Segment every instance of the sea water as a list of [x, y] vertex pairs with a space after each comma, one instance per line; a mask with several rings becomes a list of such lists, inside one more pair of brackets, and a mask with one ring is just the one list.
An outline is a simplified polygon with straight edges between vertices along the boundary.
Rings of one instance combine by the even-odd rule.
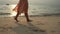
[[[31, 15], [40, 15], [38, 16], [43, 15], [60, 15], [60, 0], [36, 0], [38, 1], [34, 0], [36, 1], [30, 0], [29, 1], [29, 5], [28, 14]], [[17, 15], [15, 14], [17, 13], [13, 13], [15, 12], [11, 10], [16, 6], [16, 4], [19, 2], [15, 0], [16, 1], [12, 0], [14, 1], [10, 0], [9, 1], [7, 0], [0, 0], [0, 16], [5, 16], [3, 17], [8, 16], [6, 17], [10, 16], [8, 17], [13, 16]], [[23, 13], [21, 16], [24, 15]]]

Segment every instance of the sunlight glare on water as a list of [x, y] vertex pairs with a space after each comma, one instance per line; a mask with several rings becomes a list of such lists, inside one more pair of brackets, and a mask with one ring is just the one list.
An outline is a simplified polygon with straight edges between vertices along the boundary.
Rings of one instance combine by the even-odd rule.
[[10, 6], [11, 12], [11, 16], [15, 16], [17, 13], [16, 12], [12, 10], [16, 5], [12, 5]]
[[[12, 5], [10, 6], [11, 14], [10, 16], [16, 16], [17, 12], [12, 10], [13, 9], [14, 9], [16, 5]], [[25, 15], [23, 14], [22, 12], [21, 16]]]

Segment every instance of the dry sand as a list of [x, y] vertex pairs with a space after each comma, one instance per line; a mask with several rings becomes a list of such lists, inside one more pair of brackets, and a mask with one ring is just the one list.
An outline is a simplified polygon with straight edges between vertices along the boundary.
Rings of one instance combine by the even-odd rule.
[[13, 17], [0, 17], [0, 34], [60, 34], [60, 16], [30, 16], [32, 17], [28, 17], [33, 21], [29, 22], [26, 22], [26, 21], [25, 17], [20, 17], [18, 18], [19, 22], [18, 23], [14, 21], [16, 20], [13, 19]]

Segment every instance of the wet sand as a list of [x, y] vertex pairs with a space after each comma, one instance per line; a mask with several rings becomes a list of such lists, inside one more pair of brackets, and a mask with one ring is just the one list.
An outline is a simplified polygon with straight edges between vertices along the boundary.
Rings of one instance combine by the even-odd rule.
[[0, 17], [0, 34], [60, 34], [60, 16], [32, 16], [28, 17], [32, 20], [31, 22], [27, 22], [25, 18], [26, 17], [20, 17], [18, 18], [19, 22], [15, 22], [14, 18], [12, 17]]

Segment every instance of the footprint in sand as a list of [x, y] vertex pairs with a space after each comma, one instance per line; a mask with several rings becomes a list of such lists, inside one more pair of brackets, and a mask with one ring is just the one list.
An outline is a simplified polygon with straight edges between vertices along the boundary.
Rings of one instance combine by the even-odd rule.
[[45, 32], [47, 30], [43, 30], [36, 27], [30, 27], [28, 28], [35, 32]]
[[8, 28], [4, 27], [0, 27], [0, 32], [8, 31], [8, 30], [13, 28], [11, 27], [6, 27]]
[[0, 30], [1, 32], [6, 31], [6, 28], [2, 27], [0, 27]]
[[58, 22], [58, 25], [60, 25], [60, 22]]
[[42, 29], [38, 30], [40, 29], [34, 29], [31, 31], [38, 32], [45, 32], [45, 30], [40, 30]]
[[41, 23], [37, 23], [37, 25], [46, 25], [42, 23]]
[[57, 32], [53, 30], [52, 30], [51, 32]]

